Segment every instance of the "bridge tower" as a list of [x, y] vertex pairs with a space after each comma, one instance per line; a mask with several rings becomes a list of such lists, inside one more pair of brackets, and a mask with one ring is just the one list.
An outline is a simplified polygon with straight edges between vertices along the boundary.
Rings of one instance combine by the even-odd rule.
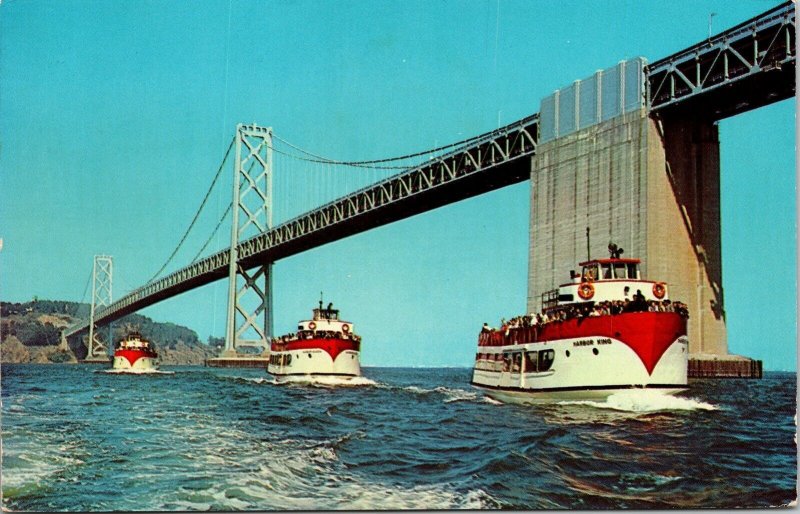
[[[696, 112], [691, 117], [655, 116], [648, 111], [648, 94], [644, 74], [645, 59], [637, 58], [599, 72], [542, 100], [539, 148], [532, 162], [531, 185], [531, 223], [528, 310], [536, 313], [541, 307], [541, 293], [568, 281], [568, 272], [587, 256], [604, 257], [610, 240], [622, 246], [628, 256], [641, 258], [644, 277], [669, 282], [670, 297], [687, 304], [691, 315], [688, 328], [690, 358], [734, 359], [728, 355], [722, 283], [719, 170], [720, 166], [717, 124]], [[591, 227], [591, 248], [586, 248], [585, 227]]]
[[[99, 308], [109, 306], [112, 302], [113, 270], [112, 256], [102, 255], [94, 255], [92, 279], [92, 299], [89, 324], [89, 333], [87, 345], [88, 352], [84, 362], [100, 362], [105, 363], [109, 362], [108, 348], [95, 324], [95, 315]], [[108, 343], [111, 343], [111, 332], [109, 327]]]
[[237, 357], [238, 349], [244, 347], [262, 348], [262, 354], [269, 351], [269, 340], [273, 332], [272, 275], [272, 262], [259, 263], [256, 267], [248, 266], [238, 258], [237, 245], [243, 240], [266, 231], [272, 228], [272, 129], [251, 125], [238, 124], [236, 131], [233, 189], [231, 244], [229, 252], [229, 284], [225, 346], [221, 359]]

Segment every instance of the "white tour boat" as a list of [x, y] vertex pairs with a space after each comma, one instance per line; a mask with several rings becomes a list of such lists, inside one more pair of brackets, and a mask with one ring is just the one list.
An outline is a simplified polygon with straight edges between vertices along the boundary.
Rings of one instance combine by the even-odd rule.
[[571, 281], [542, 295], [542, 313], [516, 317], [496, 330], [485, 324], [479, 336], [472, 385], [485, 391], [487, 395], [502, 401], [520, 403], [559, 399], [606, 399], [609, 395], [625, 390], [646, 389], [672, 395], [687, 388], [688, 339], [687, 334], [688, 312], [684, 303], [670, 301], [666, 283], [641, 279], [638, 259], [619, 258], [622, 250], [610, 244], [611, 258], [595, 259], [580, 263], [582, 273], [571, 272]]
[[132, 332], [117, 343], [114, 354], [112, 369], [122, 371], [139, 372], [154, 371], [158, 369], [159, 361], [156, 349], [149, 341], [145, 339], [137, 332]]
[[355, 334], [352, 323], [339, 319], [339, 311], [330, 304], [324, 310], [322, 300], [317, 308], [313, 309], [312, 319], [300, 321], [297, 332], [273, 339], [267, 371], [275, 377], [278, 382], [295, 381], [307, 381], [328, 377], [336, 377], [347, 380], [361, 375], [359, 355], [360, 351], [361, 337]]

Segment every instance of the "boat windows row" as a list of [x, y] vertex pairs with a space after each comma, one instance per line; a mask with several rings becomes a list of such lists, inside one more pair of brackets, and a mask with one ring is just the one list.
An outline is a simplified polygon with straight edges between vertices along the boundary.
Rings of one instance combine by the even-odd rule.
[[547, 371], [551, 369], [554, 360], [555, 352], [551, 349], [546, 350], [534, 351], [520, 351], [497, 353], [480, 353], [476, 354], [476, 361], [475, 368], [479, 370], [508, 372], [515, 373], [530, 373]]
[[292, 355], [287, 353], [283, 353], [281, 354], [276, 354], [270, 355], [269, 360], [269, 365], [282, 366], [287, 366], [291, 364], [292, 359]]

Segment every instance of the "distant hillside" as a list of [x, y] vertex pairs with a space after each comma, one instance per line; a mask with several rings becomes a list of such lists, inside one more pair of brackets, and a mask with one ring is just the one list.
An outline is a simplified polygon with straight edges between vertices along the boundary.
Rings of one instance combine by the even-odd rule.
[[[24, 362], [47, 363], [74, 362], [85, 357], [87, 351], [83, 336], [69, 341], [67, 346], [61, 346], [60, 331], [89, 316], [90, 305], [74, 302], [43, 300], [35, 299], [31, 302], [21, 303], [0, 302], [0, 357], [3, 362]], [[122, 338], [131, 330], [137, 330], [145, 337], [152, 341], [158, 349], [163, 364], [202, 364], [207, 357], [215, 356], [217, 350], [200, 341], [196, 332], [188, 328], [171, 323], [156, 322], [146, 316], [132, 314], [113, 323], [112, 345]], [[105, 335], [108, 329], [102, 329]]]

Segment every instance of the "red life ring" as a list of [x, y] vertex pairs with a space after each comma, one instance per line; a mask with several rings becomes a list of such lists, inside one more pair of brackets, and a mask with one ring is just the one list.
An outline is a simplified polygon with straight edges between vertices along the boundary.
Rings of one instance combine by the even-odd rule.
[[661, 299], [665, 296], [666, 292], [666, 288], [664, 283], [658, 282], [653, 285], [653, 293], [656, 298]]
[[342, 330], [344, 333], [348, 333], [350, 329], [349, 325], [347, 324], [343, 324], [342, 326]]
[[592, 284], [588, 282], [584, 282], [579, 286], [578, 290], [578, 294], [581, 299], [586, 300], [591, 299], [594, 295], [594, 288]]
[[308, 324], [308, 328], [311, 330], [315, 330], [316, 328], [316, 324], [312, 321]]

